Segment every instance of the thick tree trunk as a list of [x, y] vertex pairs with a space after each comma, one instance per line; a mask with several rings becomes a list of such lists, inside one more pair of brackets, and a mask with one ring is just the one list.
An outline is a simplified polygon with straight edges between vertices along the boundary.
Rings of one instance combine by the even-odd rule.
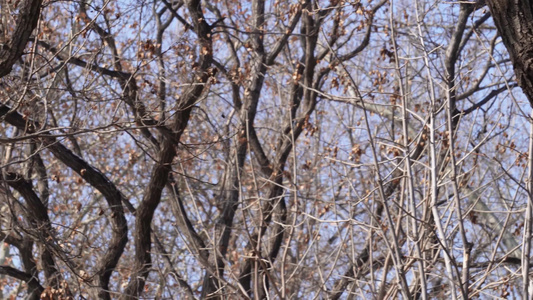
[[533, 17], [532, 2], [525, 0], [489, 0], [488, 4], [496, 26], [509, 53], [513, 64], [518, 83], [523, 90], [531, 104], [533, 105]]

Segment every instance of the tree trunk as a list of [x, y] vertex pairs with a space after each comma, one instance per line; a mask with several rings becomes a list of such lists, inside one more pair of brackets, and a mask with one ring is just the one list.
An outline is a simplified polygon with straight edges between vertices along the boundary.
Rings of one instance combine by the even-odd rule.
[[509, 53], [513, 64], [518, 83], [523, 90], [529, 101], [533, 106], [533, 13], [531, 1], [519, 0], [514, 1], [508, 0], [489, 0], [488, 4], [496, 26]]

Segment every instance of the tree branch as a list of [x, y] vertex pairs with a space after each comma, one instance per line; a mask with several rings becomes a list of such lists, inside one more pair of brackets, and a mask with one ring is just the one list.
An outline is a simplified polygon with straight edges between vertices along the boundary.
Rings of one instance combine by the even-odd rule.
[[3, 77], [11, 72], [13, 66], [22, 55], [33, 31], [37, 26], [40, 15], [42, 0], [23, 0], [19, 5], [19, 15], [16, 22], [16, 26], [14, 31], [9, 38], [9, 40], [6, 45], [0, 48], [0, 78]]

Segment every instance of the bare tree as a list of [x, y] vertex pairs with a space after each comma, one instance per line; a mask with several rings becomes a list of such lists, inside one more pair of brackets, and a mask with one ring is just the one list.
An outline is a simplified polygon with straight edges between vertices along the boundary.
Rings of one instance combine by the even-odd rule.
[[487, 1], [438, 3], [422, 0], [314, 1], [209, 1], [193, 0], [127, 1], [93, 0], [59, 1], [1, 1], [0, 48], [0, 263], [1, 298], [57, 299], [274, 299], [439, 298], [528, 297], [532, 219], [533, 127], [530, 116], [533, 93], [529, 67], [531, 10], [527, 2]]

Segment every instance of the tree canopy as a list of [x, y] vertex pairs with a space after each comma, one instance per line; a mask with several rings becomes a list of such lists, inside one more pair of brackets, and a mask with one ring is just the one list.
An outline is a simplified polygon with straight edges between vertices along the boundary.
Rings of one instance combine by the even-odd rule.
[[489, 0], [447, 2], [419, 0], [260, 0], [242, 1], [160, 0], [140, 1], [118, 0], [0, 0], [0, 299], [300, 299], [419, 298], [424, 299], [527, 298], [530, 288], [533, 187], [533, 10], [529, 1]]

